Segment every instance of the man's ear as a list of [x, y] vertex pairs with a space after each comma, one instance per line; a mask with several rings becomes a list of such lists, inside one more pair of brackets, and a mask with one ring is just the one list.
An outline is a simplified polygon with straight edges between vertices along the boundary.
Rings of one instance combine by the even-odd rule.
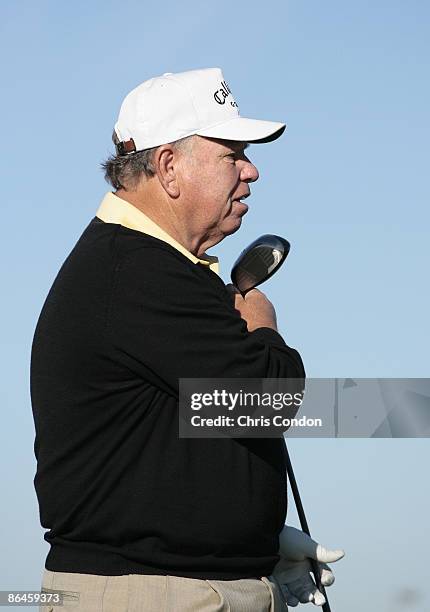
[[154, 153], [153, 162], [155, 171], [160, 183], [168, 195], [173, 198], [177, 198], [180, 194], [178, 178], [176, 170], [176, 163], [175, 149], [169, 144], [158, 146]]

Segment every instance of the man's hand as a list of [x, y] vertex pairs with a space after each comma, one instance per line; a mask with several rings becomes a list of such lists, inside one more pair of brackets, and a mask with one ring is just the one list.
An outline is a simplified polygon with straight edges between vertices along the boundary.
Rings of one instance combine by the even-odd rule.
[[277, 325], [275, 309], [271, 303], [263, 293], [257, 289], [253, 289], [247, 292], [244, 298], [234, 285], [230, 284], [226, 288], [231, 292], [235, 308], [240, 314], [241, 318], [246, 321], [249, 332], [253, 331], [258, 328], [267, 327], [277, 331]]
[[279, 553], [281, 557], [273, 572], [273, 576], [279, 584], [289, 606], [295, 607], [300, 603], [311, 603], [321, 607], [325, 602], [325, 598], [315, 585], [310, 573], [311, 569], [309, 559], [317, 560], [321, 569], [321, 583], [326, 587], [334, 583], [334, 576], [327, 564], [341, 559], [345, 554], [343, 550], [329, 550], [323, 547], [302, 531], [286, 525], [280, 535], [280, 549]]

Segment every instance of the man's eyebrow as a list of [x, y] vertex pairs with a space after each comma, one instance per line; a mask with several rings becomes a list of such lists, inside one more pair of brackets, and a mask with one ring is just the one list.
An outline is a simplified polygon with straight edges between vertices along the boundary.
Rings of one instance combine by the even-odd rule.
[[243, 151], [249, 148], [249, 143], [240, 143], [240, 145], [237, 141], [233, 141], [228, 144], [229, 148], [236, 152], [239, 151]]

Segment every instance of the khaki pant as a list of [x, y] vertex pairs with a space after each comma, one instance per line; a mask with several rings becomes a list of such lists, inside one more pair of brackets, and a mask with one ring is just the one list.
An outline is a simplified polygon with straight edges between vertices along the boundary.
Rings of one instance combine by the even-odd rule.
[[272, 581], [265, 577], [258, 579], [243, 579], [230, 581], [218, 580], [205, 580], [159, 575], [137, 575], [105, 576], [89, 574], [54, 572], [45, 569], [42, 584], [42, 592], [60, 593], [63, 598], [63, 604], [57, 606], [48, 604], [40, 607], [39, 612], [101, 612], [282, 612], [287, 612], [287, 607], [283, 600], [278, 588]]

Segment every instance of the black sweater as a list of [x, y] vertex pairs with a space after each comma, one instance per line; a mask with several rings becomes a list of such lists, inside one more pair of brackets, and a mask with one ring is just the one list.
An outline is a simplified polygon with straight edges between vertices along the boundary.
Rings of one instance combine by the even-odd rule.
[[166, 574], [196, 578], [233, 579], [269, 575], [278, 559], [278, 537], [286, 517], [286, 478], [282, 439], [178, 439], [178, 378], [304, 377], [300, 354], [288, 347], [278, 333], [265, 327], [250, 333], [234, 308], [224, 283], [213, 271], [192, 262], [168, 244], [139, 232], [93, 218], [60, 270], [44, 304], [34, 336], [31, 365], [31, 394], [36, 431], [35, 450], [37, 465], [35, 484], [46, 540], [52, 545], [45, 564], [48, 570], [106, 575], [139, 574]]

